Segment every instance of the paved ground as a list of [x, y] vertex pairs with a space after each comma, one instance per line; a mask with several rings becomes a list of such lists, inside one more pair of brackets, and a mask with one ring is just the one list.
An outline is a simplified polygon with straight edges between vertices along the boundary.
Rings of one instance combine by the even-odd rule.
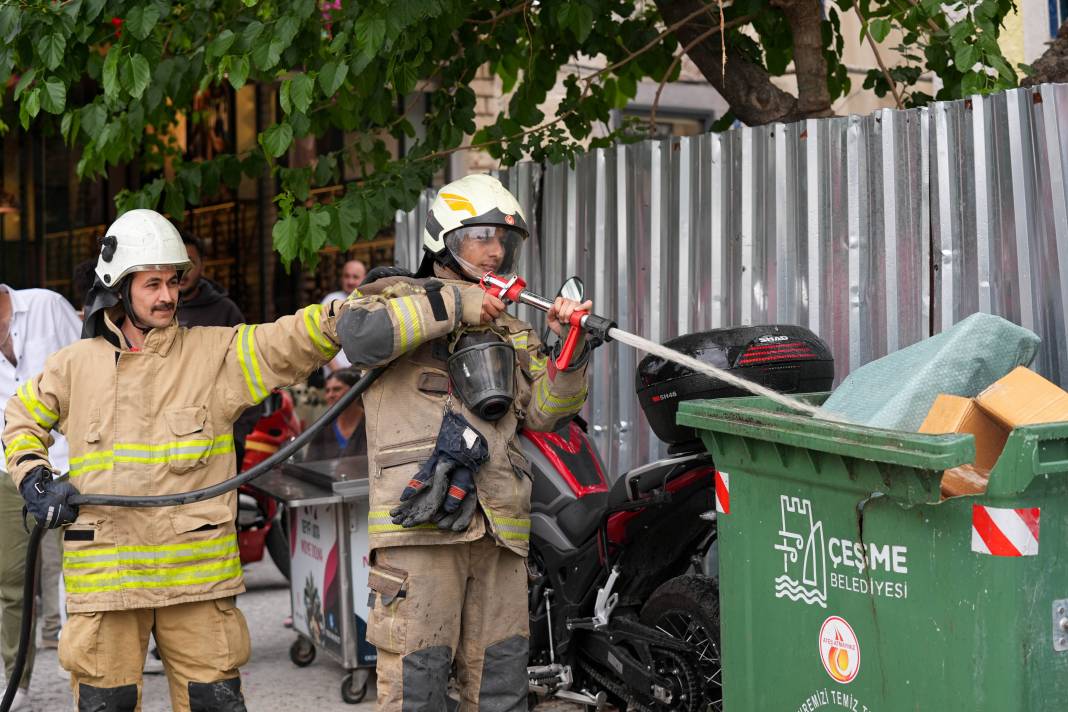
[[[292, 631], [283, 627], [282, 622], [289, 612], [288, 585], [271, 562], [266, 560], [246, 567], [247, 592], [237, 600], [247, 619], [251, 633], [253, 654], [249, 663], [242, 671], [242, 685], [250, 712], [313, 710], [320, 712], [354, 712], [374, 710], [373, 675], [366, 700], [358, 705], [347, 705], [340, 698], [340, 684], [345, 671], [327, 656], [320, 654], [308, 668], [296, 668], [289, 659], [289, 649], [296, 636]], [[39, 650], [30, 690], [37, 712], [68, 710], [73, 708], [68, 680], [59, 668], [55, 650]], [[167, 712], [170, 708], [166, 681], [163, 675], [145, 675], [142, 712]], [[570, 705], [541, 705], [538, 712], [561, 712], [581, 709]]]

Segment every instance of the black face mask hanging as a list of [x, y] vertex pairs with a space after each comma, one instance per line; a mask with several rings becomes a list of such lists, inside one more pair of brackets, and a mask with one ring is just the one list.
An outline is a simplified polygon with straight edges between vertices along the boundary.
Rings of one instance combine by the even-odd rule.
[[512, 406], [514, 398], [514, 379], [515, 357], [514, 348], [491, 331], [465, 333], [457, 342], [447, 364], [453, 390], [468, 409], [479, 418], [488, 421], [496, 421], [503, 417]]

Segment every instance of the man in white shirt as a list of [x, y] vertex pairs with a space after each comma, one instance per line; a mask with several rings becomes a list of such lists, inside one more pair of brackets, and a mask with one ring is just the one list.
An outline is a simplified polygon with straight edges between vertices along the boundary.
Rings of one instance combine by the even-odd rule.
[[[322, 300], [321, 305], [326, 306], [336, 300], [343, 300], [349, 297], [360, 285], [366, 277], [367, 267], [361, 260], [353, 259], [344, 263], [342, 270], [340, 289], [330, 293]], [[330, 363], [323, 367], [327, 375], [351, 366], [343, 351], [340, 351]]]
[[[7, 401], [42, 371], [47, 357], [80, 338], [82, 324], [76, 312], [60, 294], [44, 289], [15, 290], [0, 284], [0, 429], [3, 423], [3, 411]], [[25, 555], [29, 536], [23, 522], [23, 501], [9, 474], [0, 471], [0, 653], [6, 670], [12, 669], [17, 651], [22, 615]], [[28, 661], [10, 712], [31, 709], [28, 691], [36, 646], [31, 645]], [[55, 432], [55, 442], [49, 450], [50, 460], [56, 469], [63, 472], [68, 471], [68, 445], [63, 437]], [[46, 533], [46, 537], [58, 538], [57, 530]]]

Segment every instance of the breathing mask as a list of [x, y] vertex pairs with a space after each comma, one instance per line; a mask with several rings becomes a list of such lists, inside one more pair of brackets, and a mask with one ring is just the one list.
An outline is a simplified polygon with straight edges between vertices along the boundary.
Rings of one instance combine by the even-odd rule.
[[492, 331], [464, 332], [455, 343], [447, 367], [453, 389], [467, 408], [478, 417], [487, 421], [496, 421], [503, 417], [511, 407], [514, 397], [514, 384], [515, 352], [510, 342], [505, 342]]

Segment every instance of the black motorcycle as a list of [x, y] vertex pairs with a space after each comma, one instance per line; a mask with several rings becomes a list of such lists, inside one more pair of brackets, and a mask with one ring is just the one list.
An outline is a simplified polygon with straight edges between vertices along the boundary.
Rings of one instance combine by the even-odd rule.
[[[522, 432], [522, 441], [533, 470], [531, 551], [528, 558], [530, 629], [529, 689], [531, 705], [547, 697], [602, 708], [610, 704], [625, 710], [691, 712], [722, 709], [718, 576], [706, 574], [708, 554], [716, 539], [716, 467], [693, 430], [674, 424], [679, 401], [746, 395], [717, 380], [655, 357], [645, 357], [638, 366], [637, 392], [647, 419], [657, 436], [669, 444], [668, 457], [610, 479], [581, 419], [576, 418], [555, 433]], [[785, 393], [828, 390], [833, 379], [833, 361], [826, 345], [808, 329], [792, 326], [764, 326], [717, 330], [680, 337], [665, 345]]]

